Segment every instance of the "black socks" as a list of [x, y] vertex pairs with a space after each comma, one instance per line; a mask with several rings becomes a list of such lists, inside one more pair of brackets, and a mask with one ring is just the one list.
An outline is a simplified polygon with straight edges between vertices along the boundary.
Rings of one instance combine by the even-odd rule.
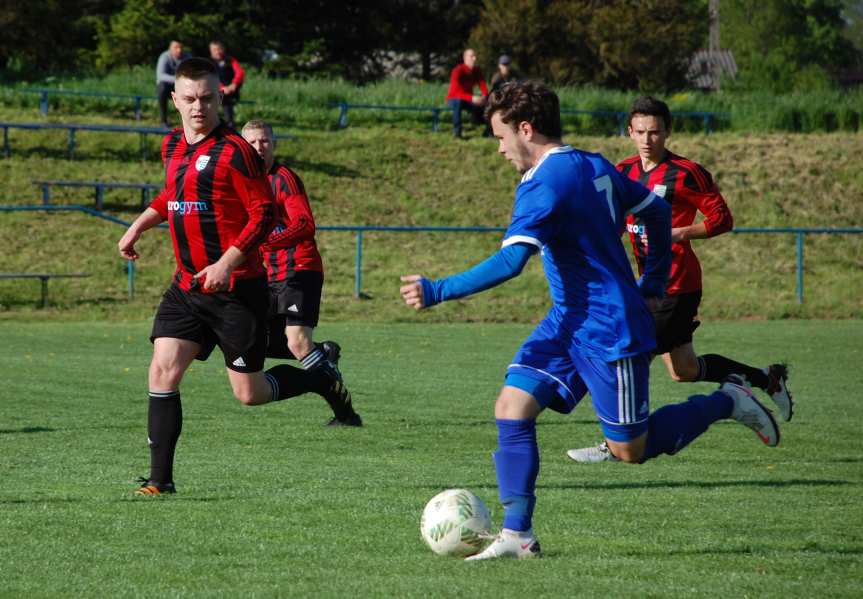
[[149, 396], [148, 423], [148, 440], [151, 456], [151, 462], [149, 480], [156, 483], [173, 483], [173, 464], [175, 448], [182, 429], [182, 409], [179, 391], [158, 392], [150, 391]]
[[761, 389], [766, 390], [769, 384], [768, 376], [760, 369], [746, 365], [716, 354], [708, 354], [699, 357], [700, 376], [699, 380], [714, 382], [722, 382], [728, 375], [737, 374], [745, 376], [751, 385], [755, 386]]

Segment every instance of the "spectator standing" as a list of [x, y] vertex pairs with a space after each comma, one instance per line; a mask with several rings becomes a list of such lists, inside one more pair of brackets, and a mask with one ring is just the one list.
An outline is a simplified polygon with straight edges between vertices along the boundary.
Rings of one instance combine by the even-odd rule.
[[[484, 123], [483, 108], [489, 92], [481, 70], [476, 66], [477, 54], [473, 49], [467, 48], [463, 54], [463, 62], [452, 69], [449, 89], [447, 97], [447, 102], [452, 111], [453, 117], [453, 133], [456, 138], [462, 138], [462, 125], [461, 114], [462, 110], [469, 110], [475, 123]], [[474, 91], [476, 87], [480, 88], [481, 94], [475, 96]]]
[[158, 100], [160, 121], [164, 127], [171, 128], [167, 121], [167, 102], [174, 90], [175, 76], [176, 70], [180, 62], [188, 58], [190, 54], [183, 52], [183, 43], [177, 40], [172, 40], [169, 45], [169, 48], [160, 55], [157, 62], [156, 71], [156, 95]]
[[518, 76], [511, 67], [511, 59], [508, 55], [504, 54], [499, 57], [498, 64], [498, 71], [492, 76], [491, 83], [491, 90], [492, 92], [496, 91], [508, 83], [510, 83], [518, 80]]
[[234, 128], [234, 107], [240, 98], [240, 90], [244, 82], [245, 72], [236, 58], [227, 55], [224, 43], [218, 40], [214, 40], [209, 43], [210, 56], [217, 66], [220, 85], [220, 91], [223, 95], [222, 104], [226, 123], [229, 127]]

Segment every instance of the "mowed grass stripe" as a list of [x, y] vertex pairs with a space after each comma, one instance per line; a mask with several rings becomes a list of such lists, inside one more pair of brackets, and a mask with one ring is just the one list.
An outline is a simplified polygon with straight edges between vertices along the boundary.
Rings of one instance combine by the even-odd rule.
[[[434, 556], [419, 540], [418, 519], [425, 501], [445, 487], [468, 487], [486, 500], [498, 525], [501, 519], [491, 458], [497, 440], [491, 410], [506, 364], [530, 327], [525, 325], [340, 324], [321, 327], [319, 338], [336, 338], [344, 347], [343, 370], [367, 425], [363, 430], [326, 429], [327, 407], [312, 395], [250, 410], [231, 400], [220, 356], [194, 365], [183, 385], [185, 424], [177, 455], [177, 497], [138, 500], [131, 495], [133, 477], [146, 473], [146, 369], [150, 351], [147, 323], [3, 323], [0, 356], [3, 384], [0, 393], [0, 560], [5, 596], [52, 596], [71, 593], [86, 596], [346, 596], [369, 597], [508, 596], [670, 596], [855, 596], [859, 591], [863, 545], [861, 490], [863, 480], [856, 368], [861, 358], [861, 322], [710, 322], [697, 332], [697, 347], [757, 364], [787, 358], [798, 403], [794, 421], [784, 425], [781, 447], [769, 450], [740, 425], [722, 422], [677, 457], [663, 457], [641, 468], [610, 464], [582, 468], [566, 460], [564, 450], [597, 441], [600, 432], [588, 399], [569, 417], [546, 413], [538, 426], [543, 459], [539, 484], [536, 529], [548, 556], [539, 562], [467, 564]], [[714, 386], [673, 384], [655, 363], [651, 386], [653, 408]]]

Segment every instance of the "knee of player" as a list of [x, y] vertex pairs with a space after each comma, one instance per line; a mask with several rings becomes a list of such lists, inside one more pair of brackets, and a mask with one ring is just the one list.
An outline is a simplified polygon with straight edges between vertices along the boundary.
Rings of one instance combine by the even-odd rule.
[[617, 449], [613, 454], [621, 461], [630, 464], [640, 464], [642, 461], [644, 450], [639, 448], [628, 448], [626, 449]]
[[244, 388], [242, 389], [234, 389], [234, 395], [237, 400], [242, 404], [248, 406], [252, 406], [260, 403], [257, 399], [253, 390], [249, 388]]
[[183, 370], [177, 365], [169, 363], [164, 363], [153, 361], [150, 366], [149, 374], [150, 384], [158, 388], [176, 388], [182, 378]]
[[[612, 448], [610, 447], [615, 458], [625, 463], [632, 464], [640, 464], [644, 455], [644, 446], [640, 444], [628, 444], [614, 443]], [[609, 443], [609, 447], [613, 444]]]
[[689, 365], [684, 365], [679, 367], [675, 367], [670, 374], [672, 379], [676, 382], [693, 382], [697, 380], [698, 376], [698, 370], [697, 366], [693, 367]]

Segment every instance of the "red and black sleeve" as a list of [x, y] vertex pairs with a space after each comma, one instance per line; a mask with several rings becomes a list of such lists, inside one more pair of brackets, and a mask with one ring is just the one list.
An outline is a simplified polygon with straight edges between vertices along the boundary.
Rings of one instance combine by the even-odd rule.
[[692, 163], [686, 170], [680, 197], [697, 208], [705, 217], [704, 224], [709, 238], [733, 230], [733, 218], [731, 212], [709, 172], [698, 164]]
[[302, 181], [297, 175], [285, 167], [281, 167], [275, 175], [276, 203], [282, 210], [285, 227], [280, 231], [271, 232], [264, 245], [265, 250], [273, 250], [293, 247], [304, 241], [310, 240], [314, 238], [316, 230], [314, 219]]

